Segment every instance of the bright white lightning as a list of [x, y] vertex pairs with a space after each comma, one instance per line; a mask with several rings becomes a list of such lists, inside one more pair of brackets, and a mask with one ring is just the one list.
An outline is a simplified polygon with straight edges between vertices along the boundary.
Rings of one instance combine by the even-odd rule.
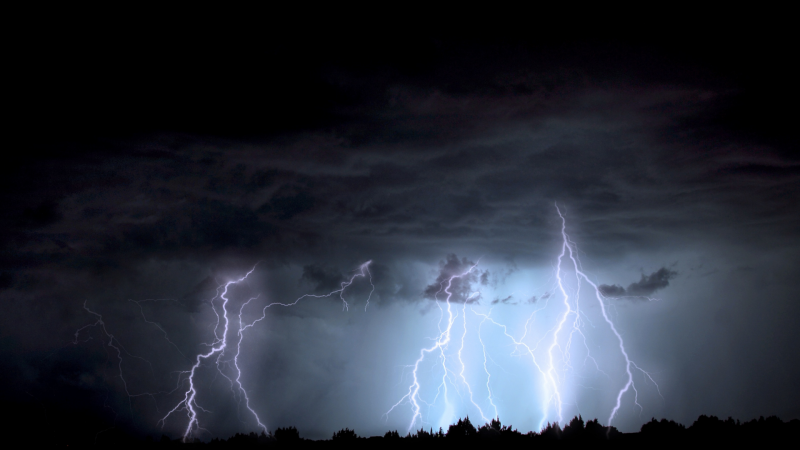
[[[491, 378], [491, 374], [488, 369], [486, 347], [483, 341], [481, 333], [483, 324], [486, 319], [485, 317], [479, 325], [478, 333], [478, 337], [481, 344], [484, 361], [483, 359], [483, 363], [484, 371], [487, 376], [486, 386], [488, 394], [488, 399], [493, 408], [494, 412], [494, 418], [497, 419], [499, 415], [498, 414], [497, 406], [494, 402], [492, 392], [490, 385]], [[489, 421], [484, 417], [484, 421], [488, 423]], [[481, 413], [483, 417], [483, 413], [481, 412]], [[465, 327], [466, 329], [466, 322]]]
[[[558, 423], [564, 423], [564, 386], [568, 379], [567, 374], [575, 369], [571, 358], [574, 348], [574, 338], [581, 341], [585, 350], [584, 367], [590, 361], [596, 370], [611, 380], [610, 376], [604, 372], [590, 350], [588, 339], [583, 329], [584, 323], [596, 328], [581, 306], [581, 284], [585, 281], [592, 287], [601, 308], [602, 317], [616, 338], [618, 348], [625, 361], [626, 380], [619, 391], [608, 420], [609, 426], [620, 409], [624, 395], [629, 389], [634, 391], [633, 403], [641, 409], [632, 374], [634, 369], [640, 371], [659, 389], [653, 377], [634, 363], [630, 358], [621, 335], [607, 312], [605, 300], [596, 284], [590, 280], [582, 270], [576, 247], [567, 234], [565, 217], [555, 205], [561, 221], [562, 245], [554, 268], [555, 282], [562, 301], [550, 306], [560, 307], [552, 328], [541, 333], [538, 342], [528, 343], [527, 335], [532, 321], [538, 312], [548, 308], [547, 302], [531, 314], [525, 324], [524, 332], [519, 339], [510, 333], [508, 327], [491, 317], [491, 311], [484, 313], [471, 308], [474, 314], [482, 318], [477, 331], [482, 351], [488, 401], [492, 406], [497, 418], [497, 411], [491, 387], [492, 375], [488, 365], [489, 351], [482, 335], [482, 329], [485, 321], [502, 328], [504, 335], [512, 341], [516, 352], [527, 353], [540, 375], [542, 396], [540, 402], [542, 414], [538, 429], [542, 429], [551, 412]], [[440, 304], [439, 335], [432, 346], [421, 349], [419, 356], [412, 366], [412, 382], [404, 396], [387, 411], [386, 416], [404, 402], [408, 402], [413, 410], [409, 432], [422, 417], [420, 402], [432, 406], [420, 398], [421, 382], [418, 368], [429, 353], [438, 352], [445, 372], [438, 387], [435, 402], [442, 390], [446, 408], [441, 420], [447, 420], [452, 409], [447, 397], [448, 366], [446, 360], [446, 352], [454, 319], [450, 303], [450, 287], [454, 279], [467, 275], [474, 267], [467, 272], [447, 279], [446, 298], [447, 316]], [[490, 422], [474, 398], [475, 392], [470, 385], [465, 374], [467, 369], [462, 356], [468, 331], [465, 314], [466, 304], [462, 307], [463, 331], [457, 357], [460, 368], [459, 377], [469, 391], [469, 400], [479, 411], [483, 420]], [[574, 274], [576, 284], [568, 288], [568, 274]], [[541, 348], [542, 341], [548, 341]], [[565, 268], [565, 264], [573, 271]]]
[[368, 266], [373, 262], [370, 260], [359, 266], [359, 273], [355, 274], [347, 281], [341, 282], [340, 289], [332, 291], [327, 294], [306, 294], [289, 303], [273, 302], [263, 307], [262, 316], [249, 324], [241, 328], [239, 332], [242, 333], [247, 329], [266, 318], [266, 310], [273, 306], [282, 306], [286, 307], [293, 306], [305, 298], [329, 298], [336, 293], [343, 302], [343, 310], [349, 310], [349, 304], [343, 299], [344, 292], [355, 280], [358, 277], [363, 277], [368, 279], [371, 286], [371, 290], [368, 296], [366, 304], [368, 306], [371, 296], [374, 292], [375, 287]]
[[[592, 286], [597, 300], [601, 310], [602, 316], [617, 339], [620, 351], [625, 360], [625, 369], [627, 376], [627, 380], [623, 386], [619, 391], [616, 399], [616, 403], [611, 412], [608, 419], [607, 425], [610, 426], [621, 405], [623, 395], [631, 388], [635, 394], [634, 403], [641, 408], [637, 401], [638, 394], [633, 379], [631, 367], [635, 367], [642, 372], [655, 384], [658, 390], [658, 386], [652, 378], [649, 373], [639, 368], [632, 362], [625, 348], [623, 339], [613, 322], [609, 317], [607, 313], [603, 297], [597, 285], [593, 282], [583, 273], [577, 253], [570, 242], [566, 230], [566, 221], [564, 216], [556, 204], [557, 211], [562, 221], [561, 233], [563, 241], [562, 256], [564, 255], [564, 249], [568, 250], [570, 259], [579, 282], [582, 279]], [[563, 288], [559, 277], [559, 284], [563, 293]], [[560, 269], [560, 257], [559, 259], [559, 271]]]
[[238, 365], [238, 361], [243, 337], [242, 312], [245, 306], [253, 300], [257, 299], [258, 295], [243, 303], [239, 311], [238, 319], [239, 329], [237, 333], [239, 337], [236, 348], [236, 353], [234, 357], [234, 365], [236, 368], [237, 373], [236, 382], [241, 392], [245, 399], [245, 406], [253, 415], [256, 419], [258, 426], [262, 428], [266, 433], [267, 428], [260, 420], [256, 412], [250, 407], [250, 400], [241, 382], [241, 370]]
[[131, 302], [136, 303], [140, 310], [142, 317], [145, 322], [154, 326], [162, 332], [166, 341], [178, 351], [178, 353], [186, 359], [189, 360], [173, 341], [169, 339], [169, 337], [167, 333], [158, 322], [148, 320], [144, 312], [144, 310], [141, 304], [142, 302], [151, 301], [165, 301], [163, 300], [149, 299], [147, 300], [128, 300]]
[[[547, 375], [536, 360], [535, 351], [538, 345], [531, 348], [524, 340], [524, 336], [518, 340], [508, 333], [507, 326], [498, 322], [491, 318], [491, 311], [489, 314], [485, 314], [478, 312], [473, 309], [473, 313], [484, 318], [481, 323], [487, 320], [493, 324], [503, 329], [504, 335], [510, 339], [515, 345], [515, 352], [518, 347], [524, 347], [543, 379], [547, 379]], [[539, 425], [540, 430], [547, 415], [547, 406], [548, 402], [543, 402], [543, 417]], [[490, 375], [485, 360], [484, 362], [484, 368], [490, 379]], [[526, 335], [527, 333], [528, 322], [530, 322], [530, 317], [526, 323]], [[482, 339], [481, 340], [485, 356], [486, 354]], [[487, 380], [487, 389], [489, 385], [488, 378]], [[490, 402], [491, 400], [491, 390], [490, 393]], [[480, 335], [480, 327], [479, 329], [479, 337]]]
[[563, 296], [566, 309], [560, 319], [557, 326], [556, 330], [553, 334], [553, 341], [548, 349], [549, 363], [549, 367], [547, 371], [547, 378], [551, 384], [556, 405], [558, 418], [558, 423], [563, 423], [562, 406], [562, 400], [558, 382], [556, 380], [557, 376], [553, 358], [553, 350], [558, 344], [558, 336], [562, 329], [568, 317], [572, 311], [569, 301], [569, 297], [564, 288], [561, 276], [561, 269], [562, 259], [565, 254], [567, 244], [566, 239], [562, 245], [561, 252], [558, 257], [556, 276], [558, 286]]
[[443, 331], [439, 325], [440, 333], [431, 347], [421, 349], [419, 358], [414, 362], [412, 373], [413, 381], [405, 395], [383, 415], [386, 417], [398, 406], [405, 401], [409, 401], [412, 406], [413, 415], [408, 428], [409, 433], [418, 419], [421, 419], [421, 409], [419, 402], [425, 402], [419, 397], [419, 392], [421, 387], [418, 375], [419, 366], [423, 361], [428, 353], [438, 350], [442, 359], [442, 365], [445, 371], [439, 388], [444, 387], [444, 399], [448, 412], [451, 408], [447, 396], [447, 379], [448, 371], [446, 363], [446, 356], [445, 351], [451, 339], [451, 331], [454, 321], [450, 300], [452, 294], [449, 290], [454, 279], [464, 277], [471, 273], [478, 264], [474, 264], [465, 272], [461, 274], [451, 276], [447, 281], [447, 286], [444, 287], [445, 281], [440, 286], [440, 291], [434, 296], [434, 300], [442, 313], [440, 317], [440, 324], [443, 317], [443, 311], [438, 301], [438, 293], [443, 290], [447, 294], [445, 300], [447, 307], [448, 318], [447, 319], [447, 326]]
[[122, 366], [123, 361], [122, 352], [133, 358], [139, 359], [147, 363], [150, 367], [152, 372], [152, 364], [147, 360], [141, 357], [130, 354], [114, 336], [107, 329], [104, 321], [102, 315], [88, 308], [85, 300], [83, 307], [88, 313], [97, 317], [97, 320], [93, 323], [82, 327], [76, 330], [74, 334], [74, 339], [73, 344], [77, 344], [82, 341], [78, 341], [80, 332], [86, 329], [94, 327], [99, 327], [108, 339], [107, 346], [113, 348], [117, 355], [119, 376], [129, 400], [129, 406], [132, 416], [132, 407], [130, 399], [140, 395], [149, 395], [147, 394], [131, 394], [129, 390], [127, 380], [124, 378]]

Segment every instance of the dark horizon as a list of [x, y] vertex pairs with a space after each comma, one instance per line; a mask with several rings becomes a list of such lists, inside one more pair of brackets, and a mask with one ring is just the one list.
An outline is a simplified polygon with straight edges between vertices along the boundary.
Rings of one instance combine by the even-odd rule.
[[[294, 426], [282, 427], [268, 433], [262, 431], [238, 432], [231, 436], [202, 439], [196, 437], [186, 440], [180, 437], [172, 438], [164, 434], [134, 435], [107, 422], [98, 432], [89, 430], [84, 419], [73, 417], [36, 439], [38, 443], [60, 446], [100, 446], [133, 447], [182, 444], [241, 447], [289, 447], [349, 444], [371, 447], [376, 445], [398, 447], [409, 445], [437, 448], [452, 446], [502, 444], [508, 446], [586, 445], [590, 444], [620, 448], [647, 445], [716, 443], [757, 444], [784, 443], [795, 439], [800, 428], [800, 419], [784, 421], [775, 416], [754, 418], [744, 421], [732, 418], [722, 419], [715, 416], [701, 415], [688, 426], [665, 418], [659, 420], [655, 418], [643, 423], [639, 430], [623, 433], [612, 426], [604, 426], [596, 419], [586, 419], [578, 415], [563, 423], [548, 423], [542, 430], [521, 432], [511, 424], [505, 424], [496, 418], [482, 425], [471, 421], [469, 417], [461, 418], [444, 428], [422, 427], [404, 434], [392, 429], [380, 435], [362, 436], [355, 429], [345, 428], [333, 432], [329, 438], [308, 439]], [[35, 436], [39, 429], [37, 424], [17, 418], [12, 433], [18, 436]]]
[[206, 439], [295, 426], [315, 440], [345, 428], [375, 432], [446, 426], [461, 417], [506, 419], [526, 432], [581, 414], [629, 434], [655, 416], [690, 424], [699, 416], [800, 419], [800, 349], [795, 330], [799, 328], [800, 185], [793, 36], [787, 13], [672, 11], [630, 22], [625, 11], [603, 11], [579, 18], [548, 11], [482, 17], [484, 27], [433, 12], [365, 23], [343, 10], [313, 18], [279, 10], [270, 15], [130, 12], [97, 20], [87, 11], [50, 11], [21, 16], [18, 37], [10, 50], [6, 161], [1, 168], [0, 250], [0, 401], [17, 409], [84, 417], [107, 417], [123, 433]]

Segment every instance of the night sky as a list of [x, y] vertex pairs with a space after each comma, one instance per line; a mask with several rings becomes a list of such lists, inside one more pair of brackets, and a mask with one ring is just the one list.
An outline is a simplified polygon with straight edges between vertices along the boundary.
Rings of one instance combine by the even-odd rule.
[[[406, 395], [421, 348], [433, 346], [449, 319], [442, 283], [478, 264], [451, 285], [452, 337], [444, 350], [429, 353], [419, 367], [421, 414], [414, 427], [439, 428], [467, 415], [476, 423], [494, 415], [524, 432], [559, 419], [553, 385], [557, 385], [565, 420], [577, 414], [606, 423], [626, 379], [626, 364], [590, 283], [578, 282], [569, 254], [558, 264], [563, 245], [561, 215], [584, 274], [599, 287], [607, 315], [624, 340], [638, 394], [627, 391], [611, 424], [628, 433], [655, 416], [690, 424], [699, 415], [800, 418], [800, 282], [800, 162], [797, 133], [796, 47], [788, 27], [770, 17], [706, 16], [634, 26], [565, 24], [565, 28], [517, 17], [501, 29], [410, 20], [364, 26], [350, 18], [339, 22], [223, 17], [111, 18], [101, 26], [80, 14], [70, 21], [56, 13], [32, 20], [6, 59], [5, 146], [0, 193], [4, 212], [0, 219], [0, 398], [5, 404], [43, 412], [29, 420], [52, 424], [73, 410], [99, 419], [85, 424], [92, 434], [110, 425], [140, 435], [182, 437], [189, 421], [185, 410], [158, 422], [184, 398], [189, 370], [199, 354], [210, 351], [222, 306], [215, 289], [254, 270], [246, 280], [228, 289], [229, 343], [237, 340], [238, 312], [248, 324], [261, 316], [264, 305], [333, 292], [372, 261], [341, 295], [304, 298], [292, 307], [275, 306], [242, 335], [238, 365], [250, 405], [269, 430], [294, 425], [304, 437], [319, 439], [347, 426], [363, 436], [408, 429], [414, 413]], [[231, 380], [233, 351], [203, 362], [195, 376], [202, 429], [191, 434], [204, 440], [260, 429]], [[554, 359], [551, 384], [499, 325], [532, 348], [538, 364]], [[581, 323], [581, 332], [555, 331], [566, 307], [559, 276], [573, 310], [565, 324]], [[121, 364], [103, 329], [89, 310], [101, 315], [113, 343], [124, 348]]]

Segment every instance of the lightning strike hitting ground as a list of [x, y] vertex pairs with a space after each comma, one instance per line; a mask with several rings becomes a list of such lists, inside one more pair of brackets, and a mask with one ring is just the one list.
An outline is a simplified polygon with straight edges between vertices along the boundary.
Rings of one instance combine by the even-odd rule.
[[[218, 298], [222, 299], [222, 307], [224, 322], [224, 329], [221, 339], [217, 333], [219, 322], [215, 328], [214, 332], [216, 340], [211, 344], [211, 350], [207, 353], [197, 355], [195, 363], [189, 372], [188, 381], [189, 387], [181, 401], [160, 420], [162, 426], [170, 415], [179, 410], [186, 410], [189, 420], [183, 436], [185, 442], [195, 430], [201, 430], [197, 417], [197, 412], [195, 408], [203, 410], [201, 406], [197, 403], [197, 391], [194, 382], [194, 377], [198, 368], [199, 368], [203, 361], [216, 355], [216, 362], [219, 371], [219, 362], [227, 346], [227, 335], [230, 322], [227, 313], [226, 307], [229, 300], [226, 296], [229, 287], [233, 284], [237, 284], [243, 281], [255, 270], [255, 266], [241, 278], [237, 280], [228, 282], [217, 289], [217, 295], [211, 301], [212, 308], [219, 319], [219, 314], [214, 306], [214, 301]], [[260, 422], [257, 415], [253, 412], [259, 425], [266, 431], [266, 427]]]
[[[189, 420], [182, 435], [185, 442], [198, 431], [207, 431], [199, 425], [198, 411], [210, 412], [198, 403], [198, 391], [199, 387], [196, 383], [196, 374], [205, 361], [214, 362], [218, 373], [229, 381], [232, 392], [239, 400], [244, 399], [244, 405], [252, 415], [259, 428], [266, 432], [267, 428], [251, 405], [249, 396], [242, 382], [242, 370], [239, 365], [240, 353], [245, 331], [266, 318], [266, 310], [273, 306], [292, 306], [305, 298], [327, 298], [337, 295], [343, 303], [343, 310], [349, 310], [349, 305], [344, 297], [345, 290], [359, 277], [367, 279], [371, 287], [365, 306], [365, 312], [375, 288], [369, 268], [372, 261], [367, 261], [359, 266], [358, 271], [347, 280], [341, 283], [340, 288], [327, 294], [306, 294], [289, 303], [272, 302], [263, 307], [262, 316], [249, 323], [245, 323], [242, 316], [246, 306], [258, 299], [258, 295], [242, 303], [238, 312], [236, 330], [237, 339], [229, 342], [228, 335], [232, 327], [228, 306], [230, 301], [228, 297], [230, 287], [243, 282], [254, 272], [257, 264], [241, 278], [227, 282], [217, 287], [216, 294], [209, 302], [217, 318], [214, 330], [214, 339], [211, 343], [201, 344], [211, 348], [206, 352], [198, 354], [189, 370], [179, 371], [177, 386], [173, 390], [166, 392], [131, 394], [123, 372], [123, 353], [146, 362], [152, 366], [146, 359], [130, 354], [107, 329], [101, 315], [91, 310], [84, 304], [84, 310], [98, 318], [94, 323], [79, 328], [75, 333], [74, 344], [90, 340], [79, 341], [80, 333], [88, 328], [99, 327], [108, 341], [107, 345], [115, 350], [118, 363], [119, 376], [130, 403], [130, 399], [139, 396], [169, 395], [179, 390], [181, 385], [189, 384], [181, 399], [158, 422], [163, 428], [167, 419], [178, 412], [185, 412]], [[151, 300], [133, 301], [139, 307], [143, 320], [161, 331], [166, 341], [185, 357], [160, 324], [147, 318], [140, 302]], [[226, 367], [234, 372], [233, 377], [224, 373]]]
[[443, 289], [446, 294], [445, 302], [447, 306], [447, 326], [443, 331], [439, 325], [439, 334], [433, 346], [421, 349], [419, 357], [413, 366], [412, 374], [413, 381], [405, 395], [384, 414], [386, 418], [398, 406], [405, 401], [411, 402], [413, 415], [407, 431], [410, 432], [417, 420], [421, 418], [421, 408], [418, 402], [425, 402], [419, 397], [420, 385], [418, 377], [418, 370], [426, 355], [435, 351], [439, 351], [444, 372], [441, 383], [437, 389], [437, 398], [439, 390], [444, 389], [444, 400], [447, 412], [452, 410], [447, 394], [447, 384], [448, 374], [446, 350], [451, 339], [451, 331], [455, 320], [452, 310], [450, 301], [452, 294], [450, 290], [454, 279], [466, 276], [472, 272], [478, 265], [474, 264], [464, 273], [452, 276], [446, 281], [448, 286], [444, 287], [445, 282], [440, 283], [440, 289], [434, 296], [434, 300], [440, 309], [441, 314], [439, 324], [444, 317], [444, 313], [438, 300], [438, 296]]
[[[487, 380], [486, 384], [488, 395], [488, 400], [492, 407], [494, 411], [494, 418], [498, 418], [498, 412], [497, 407], [493, 399], [492, 392], [490, 384], [491, 380], [491, 374], [488, 369], [487, 362], [486, 344], [484, 343], [481, 335], [482, 327], [485, 320], [484, 318], [479, 325], [478, 334], [479, 340], [481, 344], [483, 356], [483, 363], [484, 371], [487, 376]], [[484, 418], [485, 422], [489, 422]], [[483, 413], [481, 412], [481, 413], [483, 417]], [[465, 326], [466, 329], [466, 323]]]
[[[226, 295], [229, 286], [243, 282], [255, 270], [255, 266], [243, 277], [237, 280], [229, 282], [217, 289], [218, 295], [211, 302], [212, 308], [217, 297], [222, 299], [222, 319], [224, 319], [224, 329], [221, 338], [217, 333], [218, 325], [215, 329], [216, 340], [211, 344], [211, 349], [208, 353], [198, 355], [196, 362], [189, 373], [189, 387], [182, 401], [177, 404], [170, 412], [161, 419], [162, 426], [167, 418], [176, 411], [185, 410], [190, 418], [184, 434], [185, 442], [193, 432], [200, 430], [195, 407], [199, 407], [196, 400], [197, 393], [194, 383], [194, 376], [202, 361], [216, 355], [216, 361], [218, 372], [238, 387], [238, 391], [245, 400], [245, 406], [254, 417], [259, 427], [266, 432], [267, 428], [261, 421], [258, 415], [250, 405], [250, 400], [241, 381], [242, 371], [238, 364], [241, 345], [244, 336], [244, 332], [265, 318], [267, 309], [273, 306], [293, 306], [306, 297], [317, 298], [329, 298], [337, 293], [343, 304], [343, 310], [348, 310], [349, 306], [344, 297], [344, 293], [347, 287], [351, 286], [357, 277], [368, 278], [371, 286], [371, 290], [367, 300], [367, 306], [374, 290], [374, 285], [369, 270], [370, 260], [359, 266], [359, 272], [355, 274], [348, 280], [341, 283], [340, 288], [324, 295], [306, 294], [289, 303], [274, 302], [263, 307], [261, 317], [246, 325], [242, 322], [242, 313], [245, 307], [258, 297], [251, 298], [240, 307], [238, 318], [238, 339], [232, 361], [235, 372], [235, 380], [225, 375], [220, 366], [221, 360], [227, 349], [227, 336], [229, 325], [228, 311], [226, 307], [228, 302]], [[220, 317], [215, 308], [215, 313]]]
[[[598, 287], [583, 271], [575, 243], [571, 241], [566, 231], [566, 218], [556, 204], [556, 210], [561, 220], [561, 246], [554, 269], [554, 284], [561, 301], [549, 302], [550, 293], [543, 296], [546, 301], [529, 315], [520, 338], [515, 337], [507, 325], [492, 317], [492, 310], [482, 312], [471, 307], [472, 313], [481, 318], [476, 333], [480, 344], [486, 395], [485, 400], [476, 397], [484, 388], [474, 389], [470, 383], [468, 335], [467, 303], [479, 303], [481, 292], [473, 292], [463, 300], [461, 311], [453, 308], [453, 282], [461, 278], [467, 286], [474, 281], [470, 275], [479, 264], [473, 264], [465, 271], [441, 281], [433, 301], [440, 311], [437, 334], [431, 346], [422, 348], [411, 369], [412, 380], [406, 393], [383, 415], [387, 417], [402, 404], [409, 403], [412, 415], [408, 428], [409, 433], [418, 422], [426, 423], [421, 404], [428, 406], [428, 414], [441, 395], [444, 409], [439, 419], [440, 424], [447, 424], [458, 412], [451, 400], [450, 386], [461, 396], [460, 388], [466, 387], [469, 397], [468, 409], [475, 408], [485, 423], [497, 418], [499, 408], [491, 384], [496, 382], [489, 368], [493, 348], [484, 341], [483, 330], [486, 323], [499, 327], [513, 345], [511, 356], [528, 355], [536, 370], [531, 380], [538, 394], [536, 401], [541, 411], [540, 430], [549, 418], [561, 424], [564, 420], [565, 395], [572, 372], [576, 370], [572, 357], [576, 339], [582, 342], [585, 354], [583, 365], [591, 361], [595, 370], [613, 381], [591, 354], [584, 323], [597, 329], [581, 306], [581, 285], [586, 281], [592, 288], [603, 319], [615, 339], [615, 346], [624, 359], [625, 376], [608, 419], [609, 426], [617, 415], [629, 390], [633, 392], [633, 404], [642, 409], [633, 375], [633, 371], [639, 371], [654, 384], [660, 396], [660, 390], [652, 376], [634, 363], [629, 356], [623, 338], [606, 310], [610, 306]], [[228, 380], [232, 394], [241, 408], [242, 402], [259, 427], [266, 432], [267, 428], [251, 404], [243, 379], [243, 371], [239, 364], [245, 332], [266, 318], [268, 309], [275, 306], [290, 307], [307, 298], [328, 298], [336, 296], [341, 300], [343, 311], [349, 311], [349, 304], [345, 298], [345, 292], [359, 277], [367, 280], [371, 287], [365, 303], [366, 312], [375, 289], [369, 268], [372, 261], [366, 261], [336, 289], [326, 294], [305, 294], [288, 303], [272, 302], [263, 306], [261, 316], [246, 322], [243, 317], [246, 307], [259, 299], [258, 294], [241, 303], [237, 313], [231, 310], [229, 295], [231, 287], [245, 282], [255, 270], [257, 264], [242, 277], [219, 285], [214, 296], [209, 302], [216, 317], [213, 341], [203, 344], [209, 349], [195, 356], [190, 369], [178, 372], [177, 386], [170, 392], [146, 393], [131, 393], [123, 373], [123, 356], [147, 360], [130, 354], [108, 330], [102, 316], [84, 305], [85, 311], [98, 318], [94, 323], [78, 328], [73, 344], [79, 343], [80, 334], [90, 328], [99, 328], [116, 354], [118, 374], [129, 402], [133, 397], [169, 394], [181, 390], [182, 398], [157, 422], [163, 427], [168, 419], [180, 412], [185, 413], [188, 420], [183, 431], [183, 440], [187, 441], [198, 432], [207, 430], [200, 425], [199, 412], [211, 413], [198, 402], [199, 389], [197, 374], [206, 363], [214, 363], [218, 374]], [[421, 365], [431, 354], [435, 354], [436, 365], [443, 372], [435, 384], [436, 393], [430, 403], [424, 399]], [[167, 342], [186, 358], [159, 323], [148, 319], [141, 304], [148, 300], [134, 301], [139, 308], [143, 320], [159, 330]], [[534, 327], [537, 314], [545, 310], [553, 310], [555, 320], [550, 327]], [[459, 348], [451, 348], [453, 328], [460, 312], [463, 330]], [[493, 417], [487, 416], [484, 411], [487, 404], [491, 406]], [[237, 338], [231, 340], [229, 335], [235, 332]]]
[[616, 403], [612, 410], [608, 419], [607, 425], [610, 426], [621, 405], [623, 395], [631, 388], [635, 393], [634, 402], [641, 409], [638, 401], [638, 392], [634, 383], [631, 368], [632, 366], [644, 373], [658, 388], [658, 386], [649, 373], [641, 369], [632, 362], [625, 348], [623, 338], [616, 328], [614, 324], [608, 316], [605, 305], [604, 299], [597, 285], [593, 282], [582, 272], [579, 258], [568, 237], [566, 230], [566, 221], [564, 216], [556, 204], [557, 211], [562, 221], [562, 226], [561, 233], [563, 240], [563, 247], [569, 251], [569, 256], [572, 262], [576, 276], [590, 284], [594, 290], [596, 298], [601, 310], [602, 316], [617, 339], [620, 351], [624, 357], [626, 364], [625, 370], [627, 375], [627, 379], [624, 385], [619, 391], [616, 399]]
[[[484, 341], [482, 334], [483, 324], [487, 322], [501, 328], [503, 333], [515, 345], [511, 356], [526, 354], [530, 357], [538, 375], [532, 382], [540, 382], [538, 402], [542, 413], [538, 428], [542, 430], [553, 409], [554, 421], [564, 424], [564, 392], [568, 374], [576, 369], [572, 361], [573, 348], [576, 340], [582, 345], [584, 353], [583, 365], [591, 364], [597, 372], [613, 382], [610, 376], [605, 372], [591, 352], [587, 336], [583, 330], [585, 321], [594, 329], [594, 325], [581, 307], [581, 283], [586, 282], [593, 288], [603, 319], [614, 336], [619, 350], [625, 361], [625, 376], [608, 419], [609, 427], [619, 410], [625, 393], [632, 389], [634, 394], [633, 403], [641, 410], [632, 372], [637, 369], [659, 389], [653, 377], [634, 363], [629, 356], [622, 337], [606, 310], [606, 302], [597, 285], [586, 276], [582, 269], [575, 245], [566, 233], [566, 218], [556, 204], [556, 210], [561, 220], [561, 247], [554, 266], [556, 287], [562, 301], [549, 305], [548, 300], [528, 317], [521, 338], [514, 337], [506, 325], [491, 317], [491, 310], [487, 313], [471, 308], [475, 315], [482, 318], [478, 327], [477, 336], [481, 346], [486, 384], [487, 400], [494, 410], [494, 417], [499, 416], [491, 386], [493, 378], [487, 362], [492, 349]], [[467, 272], [451, 277], [447, 282], [446, 292], [447, 320], [436, 296], [437, 304], [441, 310], [439, 334], [433, 346], [422, 349], [412, 368], [412, 382], [404, 396], [387, 411], [386, 416], [406, 401], [411, 405], [412, 415], [408, 430], [413, 428], [418, 420], [424, 422], [419, 402], [431, 404], [423, 401], [420, 393], [423, 382], [418, 369], [427, 355], [438, 350], [445, 373], [437, 388], [437, 396], [444, 389], [446, 408], [440, 421], [445, 422], [453, 412], [447, 398], [448, 369], [446, 352], [454, 319], [450, 303], [450, 287], [454, 279], [463, 277], [475, 269], [474, 264]], [[459, 378], [468, 390], [470, 403], [476, 408], [485, 422], [490, 422], [474, 397], [474, 392], [465, 373], [467, 369], [463, 356], [468, 331], [465, 302], [462, 311], [463, 332], [461, 338], [461, 345], [456, 354], [460, 367]], [[537, 341], [529, 343], [526, 338], [536, 314], [548, 308], [559, 308], [552, 327], [541, 332]], [[567, 283], [570, 274], [574, 275], [574, 283]], [[445, 319], [447, 327], [442, 330], [441, 323]], [[545, 348], [540, 350], [540, 344], [546, 340]]]

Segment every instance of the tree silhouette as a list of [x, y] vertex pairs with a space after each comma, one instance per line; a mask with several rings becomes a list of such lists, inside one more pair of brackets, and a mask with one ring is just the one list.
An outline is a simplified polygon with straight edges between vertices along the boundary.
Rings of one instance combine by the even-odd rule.
[[601, 425], [596, 418], [585, 423], [583, 436], [587, 439], [596, 440], [602, 440], [608, 438], [608, 432], [607, 428]]
[[668, 421], [664, 418], [659, 422], [653, 417], [651, 421], [642, 425], [640, 433], [644, 436], [655, 439], [673, 440], [682, 437], [685, 432], [685, 428], [684, 426], [673, 421]]
[[394, 430], [396, 431], [389, 431], [384, 435], [384, 439], [391, 440], [399, 440], [400, 438], [398, 431]]
[[470, 421], [468, 415], [465, 419], [461, 419], [455, 424], [449, 426], [446, 436], [449, 439], [462, 440], [472, 438], [477, 435], [477, 431]]
[[334, 441], [355, 441], [358, 437], [354, 430], [350, 430], [349, 428], [345, 428], [333, 434], [332, 439]]
[[548, 422], [547, 426], [540, 433], [541, 436], [549, 440], [556, 440], [560, 439], [562, 434], [562, 430], [560, 426], [557, 422], [553, 423], [552, 424]]
[[[96, 432], [85, 443], [85, 447], [95, 442], [102, 447], [127, 448], [141, 447], [150, 448], [204, 447], [208, 445], [212, 448], [248, 448], [277, 449], [291, 446], [298, 449], [321, 449], [345, 446], [355, 450], [362, 448], [378, 448], [423, 450], [427, 448], [474, 448], [498, 446], [508, 449], [595, 447], [644, 448], [666, 445], [744, 446], [758, 448], [785, 446], [785, 442], [796, 442], [800, 433], [800, 420], [795, 419], [785, 423], [775, 416], [763, 417], [742, 423], [729, 417], [724, 420], [714, 416], [700, 416], [689, 428], [672, 420], [654, 418], [643, 425], [638, 433], [621, 433], [614, 427], [601, 425], [596, 418], [585, 422], [579, 414], [562, 427], [560, 423], [549, 423], [542, 431], [523, 434], [495, 418], [476, 429], [468, 416], [449, 426], [446, 433], [440, 427], [438, 431], [421, 429], [404, 437], [396, 430], [368, 438], [359, 438], [353, 429], [345, 428], [334, 433], [330, 441], [313, 441], [301, 439], [296, 427], [279, 428], [272, 434], [264, 432], [237, 433], [227, 439], [214, 438], [208, 444], [195, 437], [184, 444], [180, 438], [172, 439], [164, 434], [158, 439], [128, 436], [121, 430], [96, 437]], [[29, 443], [55, 442], [52, 438], [44, 437], [38, 439], [34, 438]], [[25, 436], [37, 436], [26, 432]], [[69, 445], [74, 448], [83, 445]]]
[[580, 415], [575, 417], [566, 425], [562, 431], [562, 435], [564, 439], [577, 439], [582, 438], [585, 430], [584, 425], [584, 421]]
[[280, 443], [290, 443], [300, 441], [300, 436], [298, 431], [296, 427], [292, 426], [289, 427], [276, 429], [274, 435], [275, 439]]

